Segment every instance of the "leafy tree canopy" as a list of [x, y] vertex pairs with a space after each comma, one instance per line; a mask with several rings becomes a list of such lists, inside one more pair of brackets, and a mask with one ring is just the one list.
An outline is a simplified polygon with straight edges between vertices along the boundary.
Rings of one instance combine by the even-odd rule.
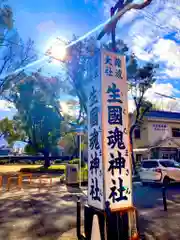
[[10, 97], [18, 111], [18, 115], [16, 117], [16, 121], [18, 118], [21, 122], [21, 127], [26, 134], [26, 140], [28, 143], [27, 149], [31, 149], [32, 152], [39, 152], [43, 154], [46, 158], [45, 166], [49, 165], [48, 155], [53, 153], [54, 149], [57, 145], [60, 137], [60, 125], [61, 117], [59, 107], [58, 112], [56, 109], [58, 101], [55, 97], [53, 98], [48, 95], [47, 89], [41, 89], [42, 80], [46, 81], [48, 79], [43, 79], [43, 77], [36, 79], [33, 76], [23, 79], [12, 89]]
[[11, 145], [12, 144], [16, 141], [21, 140], [23, 137], [24, 139], [24, 133], [18, 128], [17, 123], [15, 120], [10, 120], [7, 118], [5, 118], [0, 121], [0, 137], [3, 137], [8, 143], [9, 144]]

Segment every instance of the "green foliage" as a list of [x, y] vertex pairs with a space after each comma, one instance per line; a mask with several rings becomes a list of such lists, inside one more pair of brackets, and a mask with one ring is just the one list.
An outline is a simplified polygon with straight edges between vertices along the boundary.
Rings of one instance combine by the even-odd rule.
[[[70, 164], [78, 164], [79, 166], [79, 159], [72, 159], [74, 160], [70, 160], [69, 163]], [[82, 159], [81, 163], [81, 167], [85, 167], [86, 165], [84, 161]]]
[[17, 128], [16, 123], [14, 120], [10, 120], [7, 118], [5, 118], [0, 121], [0, 137], [2, 137], [10, 144], [12, 144], [14, 142], [22, 139], [24, 135], [22, 134], [21, 130]]
[[26, 148], [24, 150], [27, 154], [31, 155], [35, 155], [37, 153], [36, 150], [32, 145], [28, 144], [24, 147]]
[[[18, 119], [21, 121], [23, 130], [24, 130], [27, 136], [27, 140], [28, 144], [26, 148], [27, 151], [35, 153], [38, 152], [42, 153], [47, 157], [53, 151], [55, 146], [57, 146], [60, 136], [60, 123], [61, 119], [59, 113], [55, 108], [57, 103], [56, 98], [52, 98], [52, 97], [48, 95], [48, 91], [41, 88], [41, 84], [42, 78], [37, 80], [32, 77], [26, 77], [23, 81], [19, 82], [11, 93], [11, 98], [15, 106], [18, 111], [18, 115], [16, 116], [16, 120]], [[43, 80], [46, 81], [46, 79]]]
[[22, 168], [21, 167], [20, 172], [29, 173], [56, 173], [63, 174], [65, 173], [66, 165], [60, 165], [56, 166], [55, 165], [51, 166], [47, 168], [42, 166], [41, 167], [33, 168], [35, 167], [31, 168], [33, 167], [26, 168]]
[[[159, 67], [155, 64], [151, 63], [148, 63], [141, 67], [138, 67], [138, 64], [136, 64], [136, 69], [134, 69], [134, 74], [132, 71], [131, 76], [129, 82], [129, 90], [134, 101], [135, 107], [134, 116], [134, 120], [132, 124], [132, 128], [139, 127], [141, 125], [145, 114], [149, 111], [150, 111], [152, 107], [152, 103], [148, 101], [147, 100], [145, 96], [146, 93], [148, 89], [152, 87], [153, 84], [156, 80], [155, 76], [156, 72], [156, 69]], [[134, 59], [135, 63], [136, 62], [138, 60]]]
[[54, 164], [61, 164], [62, 162], [62, 160], [56, 160], [55, 159]]
[[[77, 120], [73, 117], [66, 114], [65, 113], [64, 118], [61, 122], [61, 135], [60, 146], [62, 142], [63, 143], [64, 149], [65, 154], [68, 155], [79, 156], [79, 143], [77, 133], [75, 133], [73, 126], [69, 123], [75, 123], [76, 121]], [[87, 147], [87, 136], [85, 133], [81, 138], [82, 141], [81, 146], [81, 150], [84, 151]]]

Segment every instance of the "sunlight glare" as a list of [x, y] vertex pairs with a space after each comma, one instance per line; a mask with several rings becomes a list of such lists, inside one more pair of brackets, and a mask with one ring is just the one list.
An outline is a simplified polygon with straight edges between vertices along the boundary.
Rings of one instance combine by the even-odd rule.
[[60, 103], [62, 110], [62, 111], [64, 114], [68, 114], [69, 112], [69, 108], [67, 103], [66, 102], [62, 102]]
[[52, 44], [51, 51], [51, 56], [58, 60], [63, 60], [65, 58], [66, 54], [66, 49], [65, 44], [54, 44], [53, 46]]

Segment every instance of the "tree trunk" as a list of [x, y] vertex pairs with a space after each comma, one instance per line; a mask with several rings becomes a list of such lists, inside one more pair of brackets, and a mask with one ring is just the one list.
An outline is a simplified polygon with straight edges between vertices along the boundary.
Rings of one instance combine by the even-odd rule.
[[135, 128], [134, 124], [132, 127], [131, 125], [130, 132], [130, 145], [131, 153], [132, 167], [132, 171], [135, 176], [137, 174], [135, 160], [133, 149], [133, 133]]
[[50, 162], [49, 153], [45, 152], [47, 153], [44, 153], [44, 167], [47, 168], [50, 166]]

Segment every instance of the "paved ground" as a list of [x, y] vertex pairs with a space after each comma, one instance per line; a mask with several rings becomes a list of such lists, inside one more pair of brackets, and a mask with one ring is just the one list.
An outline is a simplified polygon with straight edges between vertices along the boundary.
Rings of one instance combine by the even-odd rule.
[[41, 189], [42, 190], [37, 189], [21, 191], [13, 190], [8, 193], [2, 193], [0, 197], [0, 239], [7, 240], [32, 240], [36, 239], [47, 240], [55, 240], [59, 238], [63, 232], [75, 227], [76, 219], [76, 195], [80, 195], [83, 201], [85, 201], [83, 194], [76, 190], [68, 189], [64, 186], [55, 186], [48, 191]]
[[[54, 186], [48, 190], [48, 188], [41, 189], [41, 192], [37, 189], [35, 183], [32, 187], [31, 190], [25, 186], [25, 190], [19, 191], [14, 189], [10, 192], [2, 191], [0, 195], [0, 239], [7, 240], [57, 240], [62, 239], [61, 237], [63, 233], [75, 227], [76, 221], [76, 203], [77, 195], [81, 196], [82, 202], [86, 201], [85, 195], [77, 189], [71, 188], [61, 185], [58, 180], [54, 181]], [[163, 210], [161, 193], [160, 188], [143, 187], [138, 183], [134, 185], [134, 202], [138, 209], [140, 217], [139, 218], [141, 231], [145, 233], [146, 239], [179, 240], [180, 236], [180, 187], [173, 187], [168, 190], [168, 211], [166, 214]], [[76, 233], [71, 231], [71, 236]], [[67, 239], [68, 234], [65, 234], [66, 238], [63, 240]]]
[[168, 189], [167, 194], [167, 201], [168, 211], [164, 212], [163, 208], [161, 188], [157, 187], [143, 187], [140, 185], [135, 185], [134, 194], [134, 201], [135, 205], [138, 209], [139, 215], [139, 225], [140, 229], [144, 236], [144, 239], [153, 240], [176, 240], [180, 239], [180, 186], [173, 186]]
[[[168, 211], [164, 212], [163, 208], [162, 199], [162, 195], [161, 188], [157, 187], [142, 187], [140, 183], [136, 183], [134, 186], [134, 205], [138, 208], [139, 218], [139, 226], [141, 233], [141, 239], [152, 240], [176, 240], [180, 239], [180, 186], [173, 186], [168, 189], [167, 194]], [[69, 236], [75, 236], [76, 229], [70, 231], [63, 234], [61, 239], [64, 240]]]

